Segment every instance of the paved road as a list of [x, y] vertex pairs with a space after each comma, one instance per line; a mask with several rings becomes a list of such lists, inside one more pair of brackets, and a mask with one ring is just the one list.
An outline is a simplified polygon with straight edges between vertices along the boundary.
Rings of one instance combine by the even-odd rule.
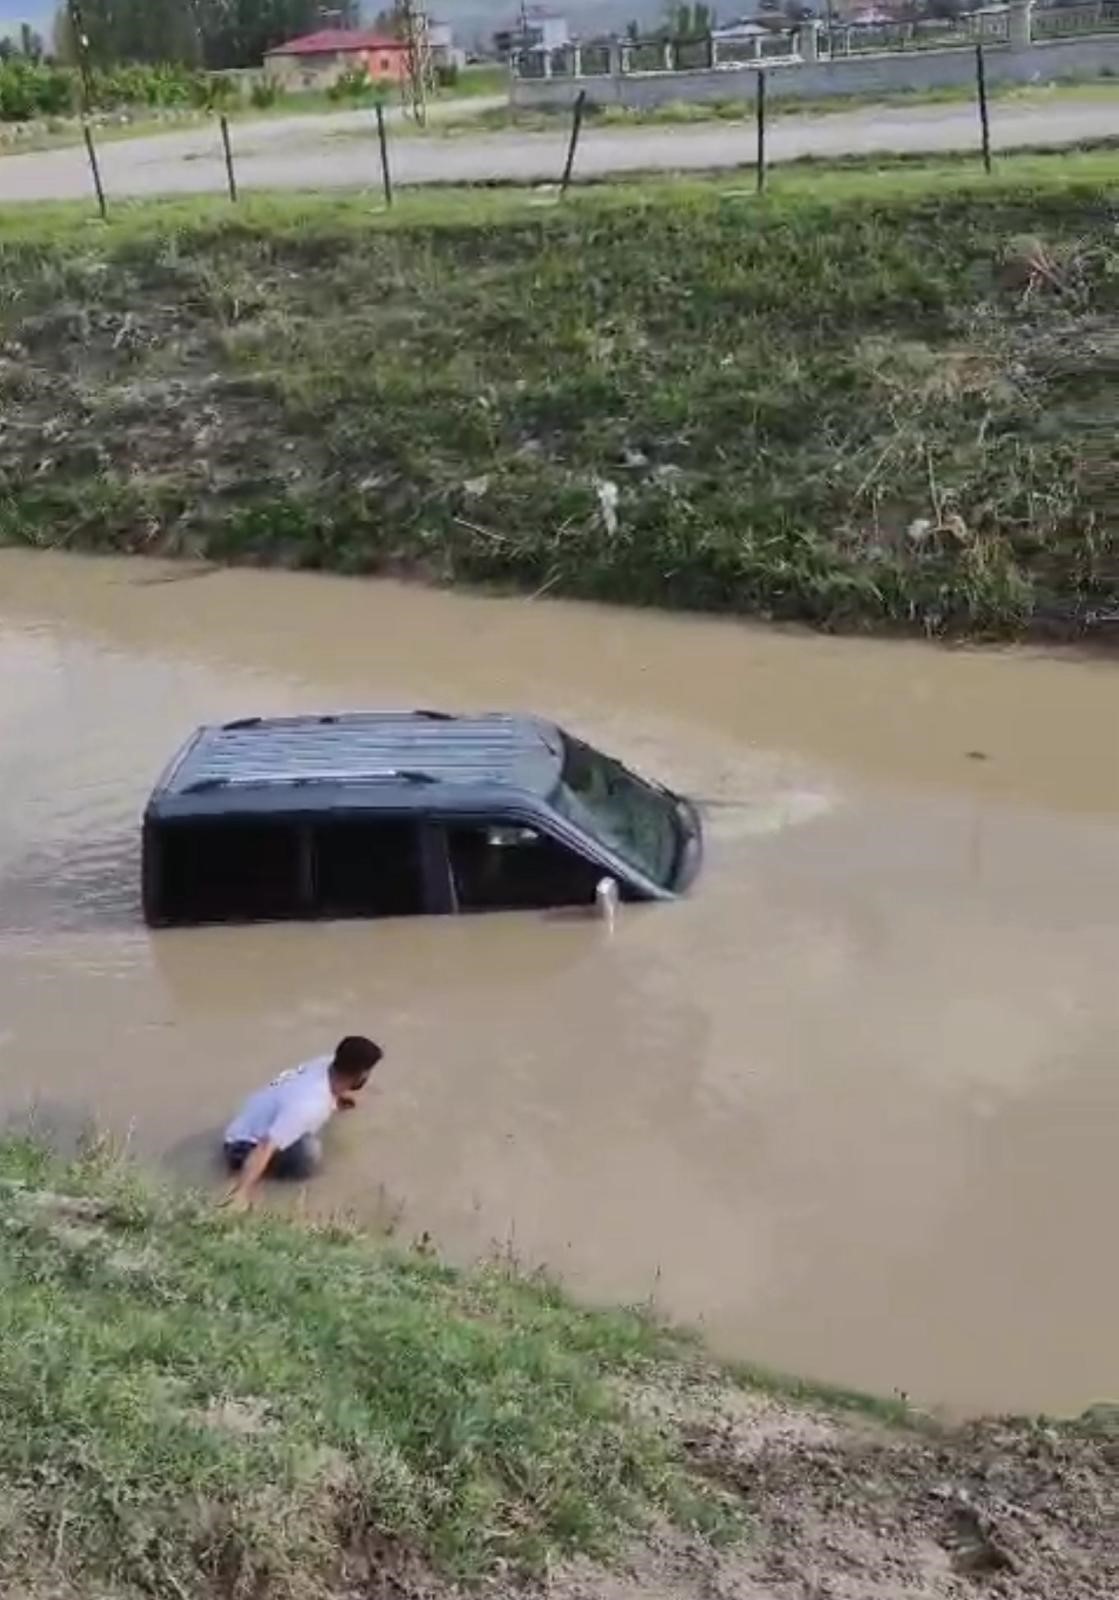
[[[289, 118], [234, 127], [238, 179], [243, 189], [315, 189], [375, 186], [379, 180], [374, 121], [368, 112], [344, 112], [317, 118]], [[773, 162], [807, 156], [952, 151], [977, 146], [976, 112], [970, 104], [900, 108], [871, 108], [813, 117], [789, 115], [773, 120], [768, 145]], [[554, 133], [463, 133], [444, 138], [395, 137], [391, 157], [397, 184], [465, 183], [495, 180], [541, 182], [559, 177], [567, 135], [559, 129]], [[754, 152], [753, 130], [747, 125], [721, 124], [589, 129], [581, 142], [577, 172], [584, 177], [648, 170], [701, 170], [750, 165]], [[110, 198], [221, 191], [225, 177], [216, 127], [105, 144], [100, 148], [105, 186]], [[995, 102], [992, 113], [994, 147], [1002, 150], [1034, 144], [1054, 147], [1119, 135], [1119, 100], [1094, 102], [1053, 96], [1042, 107]], [[0, 202], [79, 198], [91, 193], [84, 150], [76, 148], [0, 158]]]

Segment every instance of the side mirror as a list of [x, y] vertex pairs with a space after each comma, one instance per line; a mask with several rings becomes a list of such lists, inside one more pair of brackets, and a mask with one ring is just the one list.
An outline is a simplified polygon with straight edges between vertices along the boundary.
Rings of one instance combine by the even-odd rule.
[[604, 876], [597, 884], [595, 894], [596, 913], [607, 925], [612, 930], [615, 924], [620, 900], [620, 892], [617, 880], [611, 876]]

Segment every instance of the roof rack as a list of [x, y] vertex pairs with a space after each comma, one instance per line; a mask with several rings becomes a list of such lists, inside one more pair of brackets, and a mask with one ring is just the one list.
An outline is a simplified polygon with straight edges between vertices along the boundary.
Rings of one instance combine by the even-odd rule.
[[182, 794], [198, 794], [219, 789], [282, 785], [286, 787], [309, 786], [325, 782], [330, 783], [402, 782], [413, 784], [433, 784], [438, 781], [432, 774], [422, 771], [402, 769], [324, 769], [311, 775], [299, 774], [275, 774], [264, 772], [245, 772], [229, 775], [207, 775], [187, 783], [182, 790]]

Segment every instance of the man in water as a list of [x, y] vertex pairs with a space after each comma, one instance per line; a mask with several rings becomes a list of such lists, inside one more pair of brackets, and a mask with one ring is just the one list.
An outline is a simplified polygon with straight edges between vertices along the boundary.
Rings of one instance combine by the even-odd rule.
[[284, 1073], [248, 1098], [225, 1132], [224, 1149], [226, 1163], [237, 1178], [223, 1203], [244, 1210], [262, 1177], [302, 1180], [311, 1176], [321, 1161], [319, 1134], [334, 1112], [352, 1110], [370, 1075], [384, 1054], [380, 1047], [365, 1037], [354, 1036], [343, 1039], [332, 1056], [317, 1058]]

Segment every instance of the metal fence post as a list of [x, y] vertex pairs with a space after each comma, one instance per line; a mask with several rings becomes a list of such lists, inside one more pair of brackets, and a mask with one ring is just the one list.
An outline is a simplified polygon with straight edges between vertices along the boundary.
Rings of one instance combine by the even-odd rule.
[[228, 119], [223, 112], [219, 118], [223, 146], [230, 202], [236, 203], [238, 199], [238, 194]]
[[574, 104], [572, 128], [561, 185], [561, 197], [566, 195], [572, 178], [577, 148], [585, 110], [587, 96], [585, 88], [577, 94]]
[[97, 199], [102, 220], [107, 220], [107, 205], [95, 146], [89, 121], [86, 117], [83, 121], [83, 134]]
[[978, 42], [975, 48], [977, 93], [981, 132], [982, 155], [985, 172], [990, 175], [992, 168], [989, 113], [986, 78], [984, 46]]
[[375, 108], [383, 186], [386, 207], [391, 208], [393, 204], [393, 187], [388, 152], [388, 143], [383, 104], [379, 100]]
[[757, 70], [756, 102], [755, 100], [757, 143], [757, 193], [763, 193], [766, 185], [766, 70], [762, 68]]

